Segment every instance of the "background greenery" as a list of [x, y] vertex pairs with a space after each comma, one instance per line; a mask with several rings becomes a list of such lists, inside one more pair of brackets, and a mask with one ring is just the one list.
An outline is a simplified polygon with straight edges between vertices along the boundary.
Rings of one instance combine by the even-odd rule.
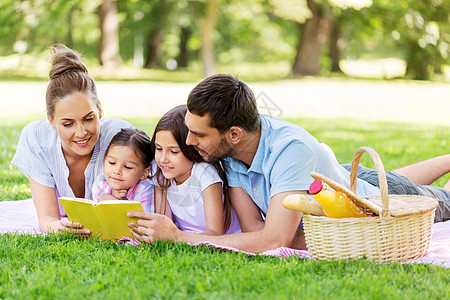
[[[59, 0], [55, 1], [37, 0], [0, 0], [0, 56], [13, 58], [14, 64], [0, 64], [0, 78], [41, 77], [47, 73], [33, 70], [39, 62], [35, 59], [45, 53], [50, 45], [59, 42], [75, 48], [93, 62], [108, 65], [108, 61], [101, 57], [102, 49], [117, 49], [117, 56], [113, 60], [113, 71], [103, 72], [105, 77], [116, 76], [118, 70], [127, 67], [129, 77], [151, 79], [155, 78], [140, 73], [142, 67], [154, 70], [172, 68], [175, 61], [180, 71], [188, 71], [192, 79], [209, 75], [205, 70], [205, 66], [209, 66], [210, 70], [217, 71], [223, 66], [246, 64], [267, 65], [284, 64], [276, 73], [266, 72], [267, 79], [284, 78], [290, 76], [317, 75], [328, 76], [338, 74], [384, 78], [402, 78], [448, 80], [445, 74], [449, 64], [450, 42], [449, 1], [437, 0], [270, 0], [89, 0]], [[99, 8], [109, 4], [113, 27], [108, 32], [101, 24]], [[378, 60], [379, 72], [369, 74], [353, 67], [356, 63], [369, 61]], [[102, 36], [111, 35], [115, 41], [102, 47]], [[29, 53], [34, 59], [26, 64]]]
[[[213, 45], [214, 63], [217, 72], [237, 75], [245, 81], [280, 80], [289, 77], [306, 75], [340, 77], [368, 77], [380, 79], [410, 78], [449, 81], [449, 22], [450, 2], [439, 0], [360, 0], [134, 0], [115, 0], [117, 8], [120, 63], [111, 70], [100, 64], [99, 43], [101, 32], [97, 8], [107, 0], [15, 0], [0, 0], [0, 81], [45, 80], [49, 69], [49, 46], [57, 42], [65, 43], [86, 56], [86, 62], [93, 77], [102, 80], [121, 80], [195, 82], [205, 76], [204, 65], [208, 63], [202, 55], [202, 47], [209, 43]], [[152, 246], [130, 247], [92, 239], [81, 240], [69, 235], [21, 236], [0, 235], [0, 299], [109, 298], [141, 299], [154, 298], [220, 298], [271, 299], [288, 298], [387, 299], [449, 299], [449, 270], [431, 265], [375, 264], [367, 261], [321, 262], [296, 258], [251, 257], [245, 255], [160, 241]], [[450, 126], [408, 123], [364, 121], [353, 119], [292, 118], [288, 120], [305, 128], [320, 140], [331, 146], [340, 162], [350, 162], [355, 150], [362, 145], [372, 146], [379, 153], [387, 170], [446, 153], [450, 136]], [[30, 114], [9, 116], [0, 120], [0, 200], [16, 200], [31, 197], [28, 181], [18, 170], [10, 165], [22, 128], [33, 119]], [[319, 73], [301, 74], [295, 67], [302, 43], [311, 43], [318, 34], [309, 35], [305, 28], [315, 18], [329, 25], [316, 59], [308, 59], [319, 65]], [[128, 121], [151, 134], [157, 119], [129, 117]], [[217, 16], [210, 40], [204, 38], [205, 23], [212, 14], [208, 9], [215, 2]], [[330, 54], [333, 45], [338, 46], [338, 69]], [[173, 58], [177, 63], [176, 70], [168, 70], [168, 63]], [[450, 179], [448, 174], [435, 183], [441, 186]], [[365, 155], [361, 163], [370, 167], [373, 163]], [[332, 40], [333, 29], [338, 31], [338, 40]], [[181, 54], [186, 49], [185, 62]], [[182, 42], [187, 30], [188, 39]]]

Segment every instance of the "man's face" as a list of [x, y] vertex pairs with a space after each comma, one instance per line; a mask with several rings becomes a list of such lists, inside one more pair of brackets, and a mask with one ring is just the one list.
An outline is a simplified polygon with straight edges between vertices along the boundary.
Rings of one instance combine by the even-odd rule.
[[192, 145], [199, 153], [206, 162], [215, 162], [223, 158], [232, 156], [233, 152], [232, 146], [229, 143], [226, 138], [226, 132], [221, 135], [217, 129], [209, 126], [209, 113], [201, 117], [197, 115], [192, 114], [188, 111], [185, 117], [185, 123], [189, 130], [186, 142], [187, 145]]

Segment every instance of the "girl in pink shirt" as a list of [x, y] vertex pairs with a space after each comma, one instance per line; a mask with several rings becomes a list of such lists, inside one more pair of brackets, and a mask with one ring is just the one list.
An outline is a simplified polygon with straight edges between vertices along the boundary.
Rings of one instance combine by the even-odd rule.
[[153, 185], [148, 176], [150, 172], [150, 164], [153, 157], [153, 153], [150, 146], [150, 137], [145, 133], [139, 129], [123, 129], [114, 136], [106, 150], [104, 162], [104, 173], [98, 176], [93, 184], [92, 193], [92, 199], [100, 201], [107, 200], [131, 200], [141, 202], [145, 211], [154, 212], [154, 200]]

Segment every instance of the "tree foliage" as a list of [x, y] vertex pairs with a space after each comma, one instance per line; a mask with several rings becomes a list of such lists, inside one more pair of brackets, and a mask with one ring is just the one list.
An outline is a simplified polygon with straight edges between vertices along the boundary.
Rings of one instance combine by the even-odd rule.
[[[249, 62], [280, 61], [298, 62], [300, 69], [305, 67], [307, 62], [315, 61], [315, 73], [319, 74], [324, 68], [338, 70], [340, 56], [358, 56], [377, 51], [380, 56], [399, 56], [407, 63], [406, 76], [416, 79], [427, 79], [440, 72], [444, 64], [449, 64], [450, 34], [450, 1], [440, 0], [268, 0], [217, 0], [217, 18], [215, 27], [209, 31], [210, 49], [214, 49], [214, 62], [222, 64]], [[165, 67], [168, 60], [176, 60], [179, 66], [187, 67], [190, 62], [202, 60], [201, 49], [205, 46], [204, 23], [208, 16], [208, 0], [116, 0], [118, 9], [120, 54], [125, 64], [134, 61], [136, 66]], [[0, 55], [9, 55], [17, 51], [41, 52], [54, 43], [61, 42], [73, 47], [91, 57], [98, 55], [98, 45], [101, 33], [97, 11], [103, 0], [0, 0]], [[317, 24], [329, 23], [329, 28], [322, 32], [308, 33], [304, 31], [314, 18], [311, 4], [315, 6], [321, 15]], [[312, 53], [315, 57], [299, 60], [300, 50], [304, 52], [304, 44], [315, 40], [321, 43]]]
[[[415, 79], [428, 79], [435, 73], [439, 73], [442, 65], [449, 62], [450, 44], [450, 2], [441, 0], [417, 0], [413, 1], [403, 0], [394, 1], [386, 0], [374, 0], [370, 7], [362, 9], [351, 16], [352, 24], [347, 24], [348, 32], [361, 45], [369, 42], [387, 46], [392, 45], [392, 49], [400, 52], [407, 65], [406, 76]], [[349, 35], [346, 40], [350, 40]]]

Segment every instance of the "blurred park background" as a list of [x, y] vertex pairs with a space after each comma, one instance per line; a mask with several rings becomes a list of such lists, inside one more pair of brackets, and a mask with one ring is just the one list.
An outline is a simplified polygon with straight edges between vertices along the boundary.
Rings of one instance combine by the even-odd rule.
[[[138, 72], [120, 72], [120, 66], [161, 70], [189, 70], [188, 74], [176, 76], [161, 75], [161, 79], [194, 79], [212, 74], [231, 65], [241, 65], [240, 70], [251, 79], [275, 79], [310, 75], [317, 76], [343, 72], [347, 76], [364, 77], [426, 79], [441, 79], [448, 71], [450, 44], [450, 2], [442, 0], [199, 0], [36, 0], [20, 1], [0, 0], [0, 54], [3, 58], [1, 73], [3, 77], [10, 75], [29, 77], [42, 77], [44, 73], [38, 71], [40, 66], [35, 58], [41, 56], [53, 43], [63, 43], [78, 50], [90, 60], [89, 65], [99, 64], [109, 69], [116, 69], [118, 78], [145, 79], [158, 79], [157, 73], [147, 77], [145, 73], [140, 76]], [[358, 69], [355, 62], [360, 62], [362, 67]]]
[[450, 86], [450, 1], [442, 0], [133, 0], [36, 0], [20, 1], [0, 0], [0, 89], [3, 115], [14, 113], [35, 107], [42, 114], [45, 87], [51, 54], [48, 47], [56, 43], [63, 43], [83, 54], [89, 71], [99, 83], [99, 93], [107, 112], [114, 114], [161, 114], [175, 104], [184, 103], [188, 92], [201, 78], [216, 73], [231, 73], [250, 83], [268, 111], [279, 115], [304, 114], [331, 116], [339, 110], [343, 116], [359, 116], [362, 110], [368, 111], [363, 116], [386, 118], [403, 121], [416, 120], [448, 122]]

